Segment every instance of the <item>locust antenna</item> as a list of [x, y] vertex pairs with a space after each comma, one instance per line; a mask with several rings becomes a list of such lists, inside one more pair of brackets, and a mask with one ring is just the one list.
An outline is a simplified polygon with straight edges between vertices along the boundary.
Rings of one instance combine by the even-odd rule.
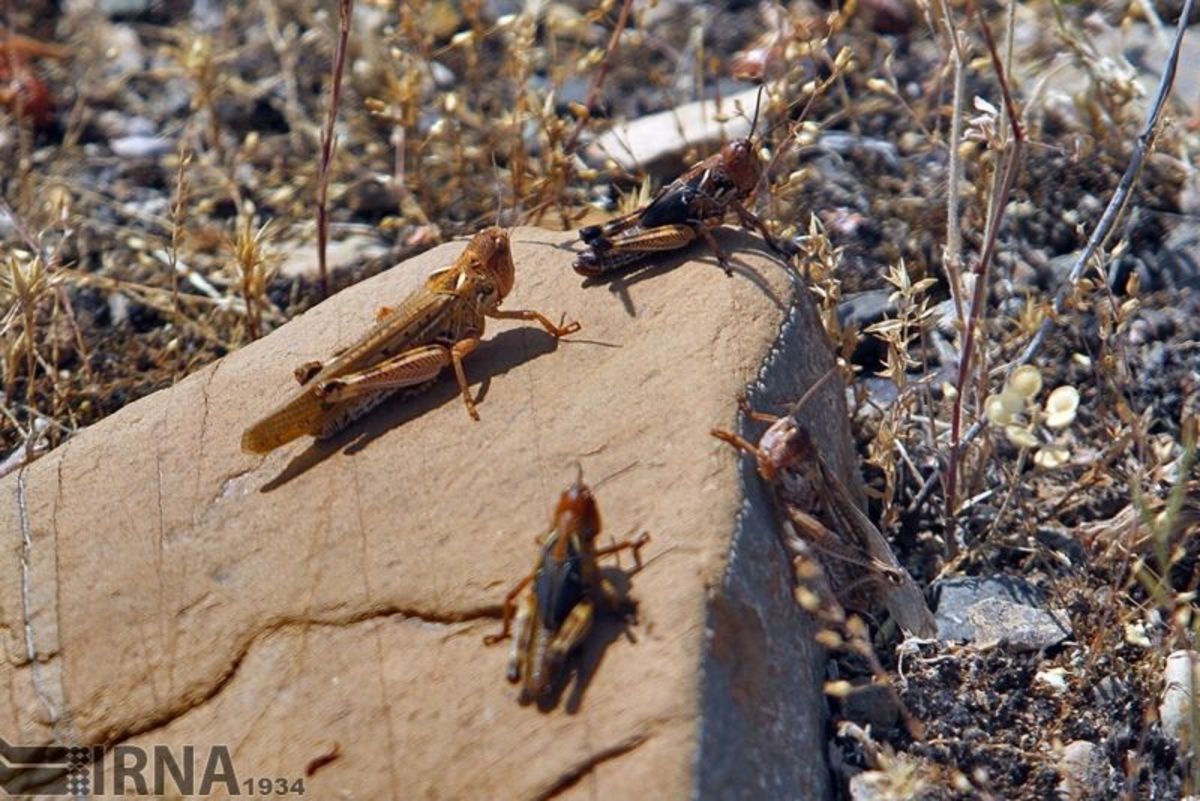
[[756, 103], [750, 131], [749, 137], [752, 141], [754, 136], [761, 106], [761, 101], [765, 86], [765, 83], [760, 83], [756, 99]]
[[794, 416], [799, 413], [802, 409], [816, 393], [828, 380], [839, 372], [839, 364], [835, 363], [813, 383], [799, 400], [794, 403], [789, 410], [789, 414]]
[[491, 157], [496, 187], [496, 227], [501, 227], [503, 185], [500, 174], [500, 170], [496, 158], [495, 152], [491, 152]]

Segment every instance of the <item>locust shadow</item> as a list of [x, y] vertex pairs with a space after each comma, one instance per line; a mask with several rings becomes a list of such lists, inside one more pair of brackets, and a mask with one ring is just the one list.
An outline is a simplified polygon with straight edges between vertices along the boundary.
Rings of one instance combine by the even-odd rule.
[[[262, 486], [261, 493], [273, 491], [313, 468], [335, 452], [344, 448], [348, 456], [363, 450], [375, 440], [394, 429], [450, 402], [459, 404], [464, 426], [473, 424], [462, 405], [461, 394], [451, 369], [442, 372], [430, 388], [410, 397], [396, 396], [389, 399], [341, 432], [326, 440], [317, 440], [291, 460], [277, 476]], [[484, 341], [465, 363], [466, 374], [482, 416], [487, 414], [485, 399], [492, 380], [505, 374], [528, 361], [555, 351], [560, 341], [539, 328], [525, 326], [504, 331]]]
[[[715, 271], [723, 272], [716, 258], [702, 241], [698, 240], [682, 249], [648, 254], [642, 260], [602, 276], [585, 278], [583, 287], [605, 286], [619, 299], [629, 316], [635, 317], [637, 312], [629, 290], [635, 285], [673, 271], [686, 262], [697, 260], [710, 265]], [[767, 244], [759, 235], [740, 229], [721, 227], [712, 232], [728, 258], [732, 277], [748, 280], [768, 298], [780, 311], [787, 312], [788, 303], [779, 297], [761, 272], [737, 256], [741, 253], [752, 252], [768, 256], [773, 264], [786, 271], [791, 279], [795, 279], [795, 273]], [[578, 253], [579, 242], [558, 246]]]
[[586, 692], [596, 674], [609, 648], [622, 637], [633, 643], [638, 642], [634, 630], [637, 623], [637, 600], [631, 596], [631, 578], [641, 571], [613, 566], [601, 568], [600, 573], [612, 586], [622, 601], [618, 610], [598, 609], [593, 620], [592, 627], [583, 643], [566, 661], [546, 693], [536, 700], [537, 707], [541, 713], [553, 712], [565, 698], [564, 710], [569, 714], [576, 714], [579, 710]]

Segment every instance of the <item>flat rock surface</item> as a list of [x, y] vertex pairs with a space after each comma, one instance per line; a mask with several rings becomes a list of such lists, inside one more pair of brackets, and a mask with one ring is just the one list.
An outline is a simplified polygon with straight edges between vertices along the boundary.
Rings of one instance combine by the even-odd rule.
[[[736, 261], [731, 279], [700, 249], [673, 255], [611, 283], [586, 288], [569, 268], [574, 235], [522, 228], [512, 232], [518, 284], [504, 305], [582, 321], [583, 331], [558, 343], [536, 327], [491, 320], [484, 344], [466, 362], [483, 420], [471, 422], [448, 376], [418, 398], [388, 402], [327, 444], [302, 439], [261, 458], [239, 451], [240, 432], [291, 390], [295, 365], [327, 356], [368, 329], [376, 306], [397, 301], [461, 251], [462, 241], [444, 245], [347, 290], [262, 339], [162, 392], [136, 402], [1, 482], [0, 631], [5, 650], [0, 733], [20, 743], [196, 745], [199, 760], [211, 744], [227, 744], [241, 777], [301, 777], [314, 798], [405, 798], [692, 797], [699, 783], [707, 797], [821, 797], [826, 788], [821, 753], [820, 658], [790, 600], [788, 573], [760, 509], [743, 503], [753, 470], [708, 430], [737, 425], [736, 395], [755, 383], [765, 361], [776, 376], [750, 395], [756, 406], [779, 411], [831, 364], [807, 297], [797, 305], [772, 356], [795, 291], [788, 271], [739, 231], [719, 234]], [[547, 711], [520, 705], [504, 677], [507, 646], [484, 647], [505, 591], [530, 568], [557, 496], [573, 478], [577, 461], [591, 483], [617, 473], [596, 491], [608, 538], [651, 531], [646, 567], [627, 582], [639, 608], [637, 623], [604, 622], [591, 634], [574, 676]], [[831, 381], [806, 408], [805, 417], [843, 479], [856, 488], [841, 390]], [[736, 537], [742, 537], [743, 595], [725, 603]]]

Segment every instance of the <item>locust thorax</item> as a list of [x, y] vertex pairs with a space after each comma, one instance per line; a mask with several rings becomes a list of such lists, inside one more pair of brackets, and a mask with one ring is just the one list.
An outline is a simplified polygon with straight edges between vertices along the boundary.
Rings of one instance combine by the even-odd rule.
[[577, 482], [562, 493], [553, 517], [553, 529], [559, 532], [575, 532], [582, 542], [592, 543], [598, 535], [600, 530], [600, 519], [598, 508], [590, 489], [586, 485]]
[[740, 138], [731, 141], [724, 145], [721, 151], [721, 157], [726, 171], [740, 192], [746, 195], [752, 193], [758, 184], [761, 177], [761, 167], [759, 163], [758, 149], [750, 138]]
[[512, 289], [515, 279], [515, 269], [510, 248], [508, 232], [501, 228], [493, 226], [484, 229], [475, 235], [468, 246], [468, 251], [474, 255], [477, 261], [478, 268], [496, 288], [500, 299], [506, 297]]

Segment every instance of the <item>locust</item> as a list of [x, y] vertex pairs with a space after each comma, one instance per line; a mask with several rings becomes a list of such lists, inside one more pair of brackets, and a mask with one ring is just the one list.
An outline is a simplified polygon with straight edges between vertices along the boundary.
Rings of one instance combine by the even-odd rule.
[[395, 307], [380, 307], [374, 327], [354, 343], [334, 354], [330, 362], [309, 361], [294, 370], [300, 388], [284, 403], [244, 431], [241, 442], [243, 451], [263, 454], [306, 434], [320, 439], [332, 436], [400, 390], [415, 392], [427, 388], [445, 367], [452, 367], [468, 414], [475, 420], [480, 419], [466, 377], [463, 360], [480, 345], [486, 318], [534, 321], [557, 339], [580, 330], [578, 322], [558, 326], [539, 312], [527, 310], [502, 310], [498, 307], [514, 286], [515, 272], [507, 231], [491, 226], [474, 235], [454, 264], [432, 273], [421, 286]]
[[550, 527], [541, 539], [533, 570], [513, 587], [504, 599], [502, 631], [484, 638], [485, 644], [492, 645], [512, 636], [507, 672], [509, 682], [521, 684], [520, 701], [524, 703], [548, 695], [567, 656], [583, 642], [591, 628], [598, 607], [617, 612], [626, 604], [610, 581], [602, 575], [598, 564], [599, 558], [628, 550], [632, 551], [636, 571], [642, 567], [640, 550], [651, 540], [648, 533], [601, 548], [595, 546], [602, 527], [599, 512], [592, 490], [579, 478], [562, 494], [554, 511]]
[[798, 574], [820, 597], [822, 607], [838, 606], [871, 615], [883, 606], [906, 633], [922, 638], [936, 637], [936, 624], [919, 588], [898, 561], [886, 539], [855, 502], [843, 483], [827, 464], [808, 431], [796, 417], [798, 405], [789, 414], [779, 417], [750, 411], [751, 418], [771, 423], [756, 445], [727, 430], [713, 429], [712, 435], [755, 458], [759, 475], [772, 491], [780, 523], [784, 547], [796, 559]]
[[659, 252], [683, 248], [699, 238], [707, 245], [727, 274], [731, 274], [730, 261], [711, 233], [720, 226], [732, 210], [744, 228], [758, 230], [773, 249], [789, 258], [794, 252], [776, 240], [761, 219], [748, 209], [747, 204], [761, 180], [760, 145], [753, 139], [759, 111], [757, 104], [749, 136], [727, 142], [719, 152], [695, 164], [672, 182], [662, 187], [647, 205], [602, 224], [584, 227], [578, 232], [586, 248], [572, 263], [576, 272], [590, 278], [598, 277]]

